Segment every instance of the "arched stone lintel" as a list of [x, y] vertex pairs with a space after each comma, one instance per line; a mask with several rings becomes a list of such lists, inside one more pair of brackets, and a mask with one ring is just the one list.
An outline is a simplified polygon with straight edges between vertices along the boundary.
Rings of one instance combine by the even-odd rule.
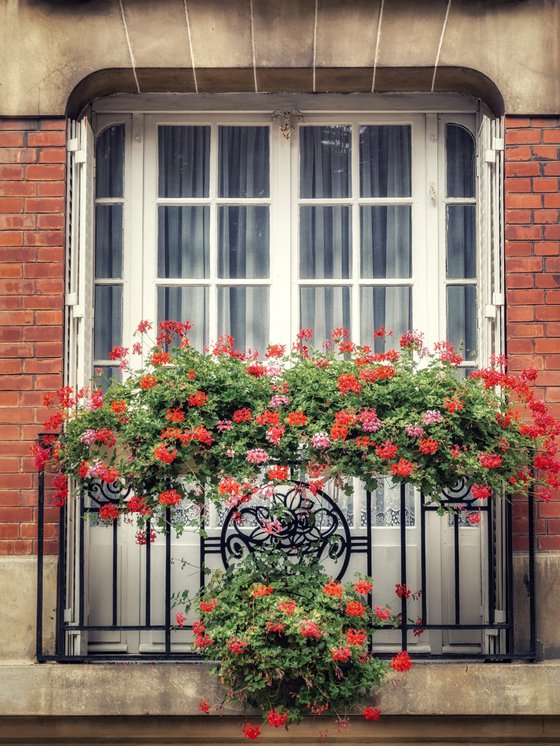
[[[457, 93], [480, 98], [496, 116], [504, 113], [504, 100], [497, 86], [484, 74], [471, 68], [455, 67], [438, 67], [434, 88], [432, 92], [433, 67], [385, 67], [377, 69], [375, 79], [375, 93]], [[316, 68], [314, 82], [312, 68], [261, 68], [256, 71], [258, 93], [372, 93], [372, 68]], [[95, 71], [80, 81], [69, 95], [66, 114], [75, 118], [85, 107], [96, 99], [120, 93], [137, 94], [137, 85], [131, 68], [114, 68]], [[199, 93], [255, 93], [255, 75], [252, 68], [196, 68], [196, 80]], [[196, 93], [195, 81], [192, 68], [141, 68], [136, 70], [138, 85], [142, 93]]]

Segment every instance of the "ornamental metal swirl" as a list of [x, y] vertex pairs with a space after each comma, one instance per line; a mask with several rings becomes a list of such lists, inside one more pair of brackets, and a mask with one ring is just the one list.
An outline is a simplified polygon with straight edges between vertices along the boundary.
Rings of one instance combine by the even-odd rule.
[[474, 498], [470, 492], [470, 484], [466, 477], [462, 476], [453, 486], [444, 488], [441, 493], [444, 500], [450, 503], [466, 503], [473, 502]]
[[109, 502], [117, 504], [128, 497], [131, 492], [131, 487], [126, 488], [122, 483], [117, 481], [110, 484], [100, 480], [95, 482], [87, 488], [87, 495], [100, 506]]
[[314, 552], [320, 560], [333, 560], [338, 571], [337, 579], [342, 578], [348, 566], [351, 552], [351, 536], [348, 524], [341, 510], [331, 497], [322, 491], [312, 494], [304, 482], [263, 489], [247, 503], [228, 512], [222, 528], [220, 543], [222, 561], [225, 567], [249, 554], [269, 546], [282, 550], [296, 562], [303, 556]]

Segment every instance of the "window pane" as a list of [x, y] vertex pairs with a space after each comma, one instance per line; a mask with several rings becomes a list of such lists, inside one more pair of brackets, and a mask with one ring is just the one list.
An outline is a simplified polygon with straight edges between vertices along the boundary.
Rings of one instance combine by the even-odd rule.
[[269, 274], [269, 206], [252, 206], [246, 207], [228, 206], [219, 208], [218, 276], [222, 278], [267, 278]]
[[332, 329], [340, 327], [350, 330], [351, 324], [350, 301], [350, 287], [301, 287], [300, 292], [300, 328], [310, 328], [314, 330], [313, 345], [320, 345], [331, 336]]
[[305, 198], [342, 198], [350, 196], [351, 188], [351, 125], [337, 125], [336, 126], [308, 127], [300, 127], [300, 197]]
[[476, 238], [475, 205], [447, 205], [447, 278], [476, 278]]
[[158, 276], [162, 278], [207, 278], [209, 273], [209, 208], [201, 206], [158, 206]]
[[[378, 527], [393, 527], [401, 525], [401, 515], [400, 484], [394, 484], [388, 479], [379, 480], [378, 486], [372, 495], [372, 525]], [[405, 487], [405, 526], [415, 526], [415, 510], [414, 487], [408, 483]], [[361, 526], [367, 526], [367, 514], [364, 508], [361, 517]]]
[[122, 374], [118, 366], [94, 366], [94, 376], [96, 385], [105, 391], [113, 383], [119, 383], [122, 379]]
[[392, 337], [382, 338], [375, 338], [374, 343], [375, 352], [382, 352], [398, 345], [398, 339], [404, 332], [412, 328], [412, 304], [411, 299], [412, 291], [409, 286], [392, 286], [380, 287], [362, 287], [361, 292], [361, 343], [366, 344], [371, 344], [374, 330], [383, 327], [389, 332], [393, 332]]
[[122, 285], [97, 285], [95, 289], [95, 311], [94, 334], [94, 359], [108, 359], [109, 352], [116, 346], [122, 344]]
[[447, 339], [459, 349], [465, 360], [474, 360], [477, 355], [477, 327], [476, 304], [476, 287], [472, 286], [453, 286], [447, 287], [447, 308], [448, 328]]
[[340, 279], [349, 278], [351, 273], [351, 216], [350, 207], [342, 206], [322, 207], [300, 206], [300, 277], [304, 279]]
[[180, 321], [184, 322], [189, 321], [193, 324], [193, 328], [189, 333], [191, 344], [201, 352], [208, 341], [208, 287], [158, 287], [158, 294], [157, 298], [158, 306], [157, 316], [158, 324], [162, 321], [167, 320]]
[[405, 197], [411, 195], [411, 127], [407, 125], [383, 125], [381, 126], [361, 126], [360, 131], [360, 197]]
[[96, 148], [96, 197], [123, 197], [124, 138], [124, 124], [109, 127], [102, 132], [97, 139]]
[[411, 206], [403, 206], [365, 206], [360, 208], [361, 240], [361, 277], [366, 278], [411, 278]]
[[468, 130], [461, 126], [449, 123], [446, 128], [447, 189], [447, 197], [464, 197], [469, 198], [475, 196], [475, 155], [474, 138]]
[[159, 180], [158, 196], [163, 197], [207, 197], [209, 193], [209, 163], [210, 141], [210, 126], [159, 126], [158, 131]]
[[123, 208], [121, 203], [112, 205], [96, 205], [95, 242], [95, 278], [122, 278], [122, 272]]
[[269, 127], [241, 127], [225, 126], [219, 128], [219, 196], [235, 198], [263, 198], [269, 196]]
[[269, 287], [218, 287], [218, 335], [228, 334], [234, 337], [236, 348], [243, 350], [257, 350], [262, 354], [268, 345], [269, 323]]

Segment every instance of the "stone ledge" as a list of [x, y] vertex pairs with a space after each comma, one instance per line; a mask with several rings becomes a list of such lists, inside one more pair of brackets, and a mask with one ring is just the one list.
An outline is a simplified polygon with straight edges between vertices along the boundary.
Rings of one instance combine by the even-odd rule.
[[[212, 703], [219, 703], [224, 696], [220, 686], [209, 673], [207, 664], [148, 664], [101, 664], [54, 664], [0, 665], [0, 716], [33, 717], [160, 716], [199, 716], [198, 703], [201, 696]], [[560, 659], [536, 664], [417, 663], [407, 675], [392, 675], [380, 689], [377, 702], [385, 715], [428, 716], [557, 716], [560, 712]], [[230, 707], [223, 714], [234, 716], [242, 713]]]

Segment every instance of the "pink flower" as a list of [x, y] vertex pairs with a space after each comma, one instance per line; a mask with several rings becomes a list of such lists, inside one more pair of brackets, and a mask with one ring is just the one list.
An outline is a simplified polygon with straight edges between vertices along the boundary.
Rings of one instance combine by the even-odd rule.
[[273, 408], [278, 407], [289, 404], [290, 400], [288, 396], [284, 395], [274, 395], [270, 400], [268, 406]]
[[437, 423], [441, 422], [442, 418], [441, 412], [438, 410], [429, 410], [424, 413], [423, 418], [423, 422], [428, 425]]
[[478, 525], [480, 522], [480, 513], [478, 512], [472, 512], [474, 513], [469, 513], [467, 517], [467, 520], [470, 525]]
[[420, 438], [425, 434], [425, 430], [421, 426], [411, 425], [407, 425], [405, 428], [407, 435], [414, 438]]
[[262, 527], [266, 534], [271, 535], [278, 535], [283, 529], [281, 522], [277, 520], [264, 519], [262, 523]]
[[389, 608], [385, 608], [378, 604], [376, 604], [373, 610], [373, 614], [381, 621], [387, 621], [391, 616], [391, 611]]
[[311, 437], [311, 443], [314, 449], [325, 449], [329, 447], [331, 443], [331, 439], [327, 433], [322, 432], [316, 434]]
[[369, 408], [364, 410], [357, 415], [357, 419], [362, 425], [363, 430], [366, 432], [376, 432], [380, 429], [382, 425], [381, 421], [378, 417], [375, 409]]
[[231, 420], [225, 419], [221, 420], [219, 420], [217, 424], [217, 428], [219, 432], [222, 432], [231, 430], [232, 426], [232, 424]]
[[269, 457], [266, 451], [262, 449], [258, 448], [248, 450], [246, 456], [246, 461], [250, 463], [257, 464], [266, 463]]
[[81, 442], [89, 446], [93, 444], [96, 440], [96, 431], [93, 429], [88, 429], [81, 435], [80, 440]]
[[152, 329], [153, 325], [152, 322], [146, 320], [142, 320], [138, 325], [137, 330], [140, 334], [143, 334]]
[[183, 612], [177, 612], [176, 615], [176, 623], [179, 627], [183, 627], [186, 621], [186, 618]]

